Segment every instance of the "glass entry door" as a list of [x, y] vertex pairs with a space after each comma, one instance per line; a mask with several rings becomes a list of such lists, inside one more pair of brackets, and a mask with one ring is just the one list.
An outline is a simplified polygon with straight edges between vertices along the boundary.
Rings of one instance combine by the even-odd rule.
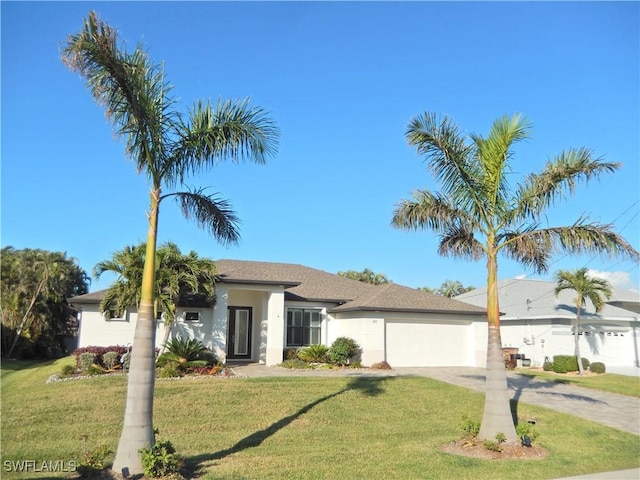
[[229, 307], [228, 312], [227, 352], [227, 358], [232, 359], [251, 359], [251, 341], [252, 319], [252, 307]]

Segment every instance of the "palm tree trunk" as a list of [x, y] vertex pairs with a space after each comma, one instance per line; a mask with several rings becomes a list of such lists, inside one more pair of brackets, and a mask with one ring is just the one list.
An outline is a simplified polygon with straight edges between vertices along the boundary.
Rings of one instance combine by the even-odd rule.
[[40, 282], [36, 290], [31, 299], [29, 306], [24, 314], [20, 324], [17, 330], [16, 330], [14, 338], [10, 347], [7, 353], [7, 357], [10, 358], [17, 343], [22, 333], [27, 325], [27, 321], [30, 313], [45, 283], [48, 279], [47, 272], [45, 268], [45, 276]]
[[507, 442], [513, 443], [517, 441], [517, 436], [511, 411], [506, 372], [501, 343], [497, 275], [497, 252], [491, 250], [487, 255], [487, 269], [488, 273], [487, 286], [487, 310], [488, 332], [486, 376], [485, 400], [483, 416], [479, 433], [479, 439], [496, 440], [496, 435], [501, 432], [506, 438]]
[[580, 342], [580, 338], [579, 334], [580, 330], [580, 322], [581, 306], [582, 302], [580, 297], [577, 302], [576, 322], [575, 329], [575, 354], [578, 365], [579, 375], [584, 375], [584, 368], [581, 359], [581, 355], [579, 343]]
[[149, 215], [149, 224], [140, 302], [131, 355], [123, 429], [121, 434], [113, 467], [116, 472], [125, 476], [142, 474], [143, 470], [139, 450], [154, 445], [153, 412], [153, 401], [155, 378], [155, 348], [156, 326], [154, 311], [155, 255], [159, 208], [160, 188], [151, 191], [151, 207]]

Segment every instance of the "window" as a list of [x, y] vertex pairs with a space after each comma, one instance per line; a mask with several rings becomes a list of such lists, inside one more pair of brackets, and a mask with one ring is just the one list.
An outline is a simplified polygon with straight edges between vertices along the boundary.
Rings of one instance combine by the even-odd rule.
[[188, 311], [189, 312], [185, 312], [184, 320], [187, 322], [199, 322], [200, 320], [200, 312]]
[[287, 310], [287, 346], [295, 347], [312, 345], [321, 343], [321, 311], [318, 309], [313, 310], [309, 309], [303, 309], [291, 308]]
[[127, 318], [126, 311], [122, 312], [118, 312], [117, 310], [113, 309], [109, 309], [103, 313], [105, 320], [110, 321], [128, 321]]

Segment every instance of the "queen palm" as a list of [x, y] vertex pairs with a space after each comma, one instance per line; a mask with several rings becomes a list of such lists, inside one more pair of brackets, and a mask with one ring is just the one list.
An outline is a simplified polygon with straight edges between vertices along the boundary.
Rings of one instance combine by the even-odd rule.
[[540, 273], [547, 271], [552, 254], [559, 250], [574, 254], [598, 252], [639, 258], [639, 253], [608, 225], [588, 222], [583, 216], [570, 226], [547, 227], [541, 226], [542, 213], [567, 191], [572, 194], [577, 181], [596, 178], [619, 168], [619, 164], [596, 159], [590, 150], [584, 148], [567, 150], [548, 162], [541, 172], [527, 175], [513, 188], [511, 165], [514, 144], [529, 137], [530, 123], [520, 115], [505, 116], [494, 121], [487, 137], [471, 134], [467, 140], [449, 118], [438, 119], [435, 114], [427, 113], [412, 119], [405, 134], [409, 144], [416, 147], [419, 154], [427, 157], [429, 170], [441, 184], [442, 191], [416, 190], [410, 198], [399, 202], [393, 214], [392, 226], [406, 230], [429, 229], [439, 234], [439, 254], [475, 260], [485, 259], [487, 271], [487, 305], [488, 337], [485, 404], [479, 437], [494, 440], [497, 433], [503, 433], [509, 442], [517, 440], [511, 411], [501, 346], [498, 292], [498, 254], [502, 254]]
[[584, 368], [581, 359], [579, 340], [581, 313], [587, 300], [591, 302], [594, 307], [596, 313], [600, 312], [605, 304], [605, 300], [611, 297], [612, 292], [610, 283], [606, 280], [599, 278], [588, 276], [588, 268], [581, 268], [574, 271], [559, 270], [555, 273], [554, 278], [558, 284], [555, 290], [556, 297], [561, 292], [565, 290], [574, 290], [578, 296], [574, 300], [576, 307], [576, 317], [574, 330], [575, 340], [575, 354], [580, 375], [584, 375]]
[[[174, 242], [167, 242], [156, 249], [156, 259], [154, 317], [158, 318], [158, 312], [162, 312], [165, 328], [164, 337], [161, 343], [163, 349], [168, 340], [175, 317], [176, 309], [179, 299], [185, 294], [201, 294], [213, 300], [216, 269], [215, 264], [212, 260], [200, 257], [194, 251], [185, 256]], [[97, 263], [93, 270], [94, 277], [98, 278], [105, 272], [115, 273], [118, 277], [110, 287], [100, 304], [101, 311], [106, 312], [112, 311], [123, 312], [127, 307], [138, 305], [140, 301], [142, 278], [146, 248], [145, 243], [134, 246], [128, 246], [113, 253], [110, 259]]]
[[164, 199], [175, 198], [187, 218], [193, 217], [199, 225], [222, 243], [234, 243], [238, 241], [237, 219], [227, 202], [207, 193], [204, 189], [188, 188], [184, 191], [172, 192], [177, 187], [183, 185], [186, 179], [225, 159], [236, 162], [247, 159], [261, 164], [275, 152], [279, 135], [277, 127], [262, 109], [250, 107], [248, 101], [218, 101], [217, 107], [197, 100], [185, 115], [175, 109], [175, 101], [170, 95], [173, 86], [165, 80], [163, 65], [153, 64], [140, 43], [131, 53], [119, 48], [116, 31], [100, 19], [95, 12], [90, 12], [80, 32], [69, 37], [62, 51], [62, 61], [73, 71], [79, 72], [96, 101], [105, 107], [107, 118], [113, 123], [116, 133], [126, 139], [125, 153], [134, 162], [137, 171], [145, 174], [150, 184], [147, 240], [128, 384], [124, 423], [113, 467], [119, 472], [126, 468], [130, 474], [142, 473], [142, 467], [138, 451], [153, 444], [153, 395], [155, 378], [154, 351], [155, 344], [154, 283], [159, 206]]

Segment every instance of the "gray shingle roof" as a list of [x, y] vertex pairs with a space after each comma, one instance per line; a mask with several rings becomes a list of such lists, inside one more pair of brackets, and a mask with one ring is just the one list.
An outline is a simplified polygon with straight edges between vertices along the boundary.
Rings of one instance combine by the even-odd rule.
[[[367, 310], [418, 312], [441, 312], [477, 315], [485, 312], [484, 306], [478, 306], [392, 283], [380, 285], [368, 284], [316, 269], [297, 264], [222, 259], [215, 262], [218, 270], [219, 282], [228, 283], [245, 283], [281, 285], [285, 288], [285, 295], [288, 300], [317, 301], [337, 304], [333, 311], [337, 312]], [[99, 303], [107, 290], [102, 290], [73, 298], [72, 303]]]
[[[517, 279], [500, 280], [498, 284], [499, 294], [499, 306], [505, 320], [520, 318], [575, 318], [576, 312], [574, 301], [576, 295], [574, 291], [564, 289], [556, 298], [555, 291], [556, 283], [537, 280]], [[591, 319], [614, 319], [637, 320], [637, 315], [628, 310], [606, 304], [599, 314], [596, 314], [593, 306], [588, 302], [580, 316], [585, 320]], [[460, 295], [454, 298], [459, 300], [477, 305], [486, 305], [486, 287], [482, 287]]]

